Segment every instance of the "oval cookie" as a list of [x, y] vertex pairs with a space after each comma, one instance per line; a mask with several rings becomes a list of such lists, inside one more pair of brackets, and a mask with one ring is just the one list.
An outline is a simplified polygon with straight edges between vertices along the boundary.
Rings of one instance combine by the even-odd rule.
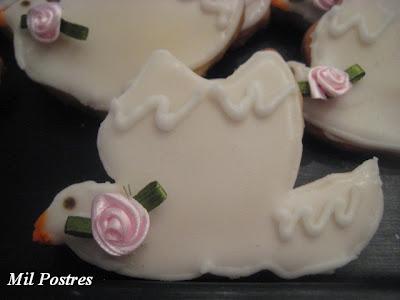
[[81, 103], [97, 110], [108, 110], [111, 100], [121, 94], [138, 72], [153, 50], [161, 48], [169, 50], [193, 70], [204, 72], [221, 56], [235, 38], [240, 26], [244, 12], [243, 0], [223, 0], [219, 1], [207, 0], [196, 1], [190, 0], [173, 0], [161, 1], [153, 0], [139, 1], [121, 0], [117, 1], [99, 0], [88, 0], [82, 1], [64, 0], [60, 2], [62, 9], [62, 17], [67, 21], [89, 27], [89, 34], [86, 41], [76, 40], [62, 34], [58, 40], [51, 44], [43, 44], [34, 39], [28, 30], [20, 28], [21, 16], [27, 13], [32, 6], [47, 2], [43, 0], [32, 0], [28, 6], [19, 1], [5, 11], [7, 21], [14, 34], [15, 54], [19, 65], [34, 80], [77, 98]]
[[400, 2], [395, 0], [371, 1], [349, 0], [331, 10], [319, 21], [314, 30], [309, 33], [306, 38], [306, 46], [312, 66], [326, 65], [335, 67], [343, 70], [356, 63], [362, 66], [366, 72], [366, 76], [352, 88], [349, 92], [342, 96], [328, 101], [310, 100], [304, 102], [304, 117], [314, 127], [321, 129], [325, 137], [335, 142], [351, 145], [358, 148], [400, 153], [400, 121], [398, 117], [400, 113], [400, 87], [398, 83], [397, 74], [400, 67], [400, 40], [397, 35], [400, 30]]

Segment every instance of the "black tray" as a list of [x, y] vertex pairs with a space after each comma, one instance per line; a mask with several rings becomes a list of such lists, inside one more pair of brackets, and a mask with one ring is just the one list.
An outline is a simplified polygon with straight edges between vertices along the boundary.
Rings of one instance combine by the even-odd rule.
[[[383, 220], [375, 237], [357, 260], [338, 270], [333, 274], [306, 276], [295, 280], [285, 281], [266, 271], [238, 280], [234, 280], [208, 275], [193, 281], [173, 283], [137, 280], [101, 270], [80, 260], [66, 247], [45, 247], [31, 242], [34, 221], [43, 210], [47, 208], [56, 193], [70, 184], [87, 180], [103, 181], [108, 180], [97, 153], [96, 138], [101, 117], [62, 103], [49, 94], [46, 89], [33, 82], [16, 66], [11, 43], [6, 37], [0, 35], [0, 51], [6, 63], [6, 73], [0, 88], [0, 105], [1, 109], [0, 128], [0, 162], [2, 174], [2, 191], [0, 217], [1, 232], [0, 257], [1, 288], [5, 288], [10, 272], [48, 272], [54, 275], [94, 276], [94, 285], [87, 289], [72, 288], [51, 290], [59, 296], [76, 297], [89, 296], [147, 298], [191, 298], [224, 299], [255, 297], [280, 299], [290, 296], [301, 298], [311, 297], [344, 298], [375, 298], [380, 297], [400, 299], [400, 193], [400, 159], [378, 154], [385, 199], [385, 210]], [[210, 78], [227, 76], [256, 51], [267, 48], [275, 48], [287, 59], [301, 60], [300, 45], [305, 29], [283, 21], [278, 17], [273, 19], [269, 27], [260, 31], [243, 47], [231, 50], [208, 74]], [[350, 171], [366, 159], [370, 158], [375, 154], [353, 153], [347, 152], [305, 134], [304, 139], [304, 151], [297, 185], [302, 185], [331, 173]], [[49, 290], [18, 288], [13, 287], [3, 292], [15, 295], [38, 296], [49, 296]]]

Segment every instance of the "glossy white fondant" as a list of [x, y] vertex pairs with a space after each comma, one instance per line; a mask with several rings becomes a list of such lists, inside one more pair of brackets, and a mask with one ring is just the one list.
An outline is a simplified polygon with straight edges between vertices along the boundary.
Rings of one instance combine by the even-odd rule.
[[[47, 222], [44, 228], [54, 243], [65, 243], [82, 259], [105, 269], [136, 277], [169, 280], [191, 279], [207, 273], [235, 278], [249, 275], [264, 269], [270, 270], [285, 278], [292, 278], [307, 274], [330, 271], [356, 258], [375, 232], [382, 216], [383, 200], [377, 160], [369, 160], [350, 173], [332, 175], [298, 188], [293, 188], [301, 160], [303, 126], [301, 96], [298, 89], [291, 90], [296, 82], [288, 66], [278, 54], [272, 51], [259, 52], [226, 79], [209, 80], [199, 77], [165, 51], [156, 51], [130, 87], [117, 101], [120, 109], [125, 112], [141, 111], [141, 118], [121, 128], [111, 112], [101, 125], [98, 137], [99, 154], [107, 172], [117, 184], [99, 184], [87, 182], [70, 186], [58, 194], [47, 211]], [[110, 257], [93, 241], [64, 235], [62, 231], [67, 215], [88, 215], [94, 195], [105, 191], [122, 193], [122, 185], [130, 184], [134, 193], [153, 180], [159, 181], [167, 191], [168, 197], [160, 206], [150, 212], [151, 226], [144, 244], [133, 253], [123, 257]], [[175, 114], [188, 103], [193, 95], [208, 95], [211, 87], [211, 92], [229, 100], [226, 108], [218, 101], [201, 101], [167, 131], [154, 120], [158, 115], [142, 112], [140, 108], [153, 95], [163, 95], [170, 100], [168, 112]], [[66, 197], [73, 197], [77, 203], [75, 210], [67, 211], [62, 204]], [[249, 113], [258, 103], [263, 105], [263, 114]], [[236, 112], [227, 112], [234, 105], [241, 112], [236, 119]], [[259, 95], [262, 101], [253, 102]]]

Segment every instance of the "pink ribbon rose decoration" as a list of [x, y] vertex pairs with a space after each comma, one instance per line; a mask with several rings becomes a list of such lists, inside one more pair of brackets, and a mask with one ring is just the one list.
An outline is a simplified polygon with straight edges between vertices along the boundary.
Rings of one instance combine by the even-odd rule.
[[311, 69], [308, 75], [309, 86], [310, 86], [311, 97], [317, 99], [327, 99], [327, 97], [337, 97], [342, 95], [349, 91], [352, 86], [347, 73], [335, 68], [326, 66], [318, 66]]
[[322, 10], [327, 11], [333, 7], [334, 5], [339, 4], [343, 1], [340, 0], [314, 0], [313, 2], [315, 6], [316, 6]]
[[112, 256], [122, 256], [130, 253], [140, 246], [146, 237], [150, 226], [150, 220], [148, 212], [140, 203], [133, 199], [129, 199], [119, 194], [106, 193], [95, 197], [92, 204], [92, 231], [93, 237], [102, 249]]
[[60, 32], [61, 21], [62, 13], [62, 9], [60, 5], [56, 3], [44, 3], [33, 6], [28, 12], [27, 17], [27, 25], [30, 32], [33, 37], [39, 41], [45, 43], [51, 43], [58, 39]]

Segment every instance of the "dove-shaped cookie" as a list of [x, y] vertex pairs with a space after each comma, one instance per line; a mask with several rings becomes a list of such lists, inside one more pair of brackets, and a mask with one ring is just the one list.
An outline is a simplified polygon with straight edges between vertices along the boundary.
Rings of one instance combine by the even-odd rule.
[[349, 0], [332, 8], [318, 23], [306, 37], [306, 50], [311, 67], [324, 66], [332, 66], [343, 70], [354, 64], [359, 64], [364, 69], [366, 74], [365, 78], [353, 86], [351, 90], [342, 96], [327, 101], [315, 100], [304, 101], [304, 117], [317, 134], [334, 142], [348, 147], [388, 152], [400, 154], [400, 87], [398, 79], [398, 74], [400, 67], [400, 40], [398, 36], [400, 29], [400, 2], [396, 0], [369, 1]]
[[[101, 125], [98, 136], [98, 148], [105, 170], [117, 183], [85, 182], [73, 185], [60, 192], [35, 225], [34, 240], [49, 244], [66, 244], [82, 259], [107, 270], [135, 277], [168, 280], [192, 279], [206, 273], [211, 273], [232, 278], [247, 276], [264, 269], [270, 270], [282, 277], [287, 278], [333, 270], [356, 258], [375, 233], [382, 216], [383, 198], [376, 159], [367, 161], [352, 172], [332, 175], [298, 188], [293, 188], [299, 168], [302, 151], [303, 120], [302, 115], [302, 97], [290, 69], [277, 52], [265, 51], [256, 53], [232, 75], [225, 79], [209, 80], [199, 77], [165, 50], [155, 52], [126, 92], [120, 97], [113, 100], [109, 114]], [[69, 216], [93, 217], [93, 200], [111, 195], [124, 195], [123, 186], [130, 185], [136, 192], [153, 180], [159, 181], [168, 193], [167, 199], [150, 213], [150, 224], [148, 234], [141, 246], [131, 253], [116, 257], [103, 250], [95, 240], [65, 234], [64, 227]], [[118, 228], [122, 218], [102, 224], [123, 234]]]
[[[120, 95], [126, 88], [155, 49], [167, 49], [196, 72], [203, 73], [223, 55], [240, 30], [244, 12], [244, 4], [242, 0], [150, 0], [142, 1], [120, 0], [115, 1], [103, 0], [87, 0], [83, 1], [63, 0], [58, 3], [41, 0], [17, 1], [5, 11], [7, 22], [14, 34], [15, 55], [19, 66], [35, 81], [72, 96], [85, 105], [98, 110], [108, 110], [111, 99]], [[89, 31], [85, 31], [86, 40], [80, 40], [64, 34], [56, 35], [59, 30], [77, 36], [82, 28], [75, 25], [84, 26]], [[24, 15], [26, 22], [21, 19]]]

